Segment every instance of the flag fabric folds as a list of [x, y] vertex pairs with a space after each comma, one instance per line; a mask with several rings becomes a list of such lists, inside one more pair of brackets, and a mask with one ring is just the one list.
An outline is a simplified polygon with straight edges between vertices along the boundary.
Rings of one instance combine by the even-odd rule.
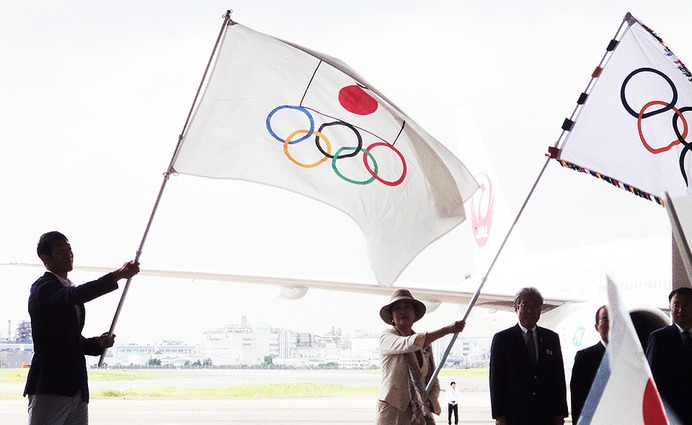
[[227, 27], [220, 44], [215, 63], [201, 100], [173, 158], [172, 167], [178, 173], [221, 179], [236, 179], [269, 185], [293, 191], [335, 207], [350, 216], [360, 227], [365, 237], [370, 263], [379, 284], [390, 285], [421, 250], [465, 220], [464, 202], [475, 192], [477, 184], [466, 168], [454, 155], [342, 62], [336, 59], [255, 31], [234, 22]]
[[595, 176], [638, 195], [663, 204], [664, 192], [668, 192], [674, 197], [691, 193], [692, 163], [690, 126], [687, 121], [692, 115], [692, 74], [682, 62], [653, 31], [628, 14], [625, 19], [627, 25], [605, 65], [595, 70], [592, 89], [573, 122], [565, 139], [557, 156], [562, 165]]
[[580, 417], [577, 425], [610, 425], [614, 423], [633, 425], [663, 425], [671, 423], [667, 418], [644, 353], [628, 313], [622, 304], [615, 284], [608, 279], [609, 316], [611, 321], [608, 346]]
[[675, 286], [692, 286], [692, 250], [690, 246], [692, 242], [692, 195], [673, 200], [669, 195], [666, 195], [666, 207], [671, 225], [673, 239], [672, 250], [672, 260], [673, 282], [675, 282]]

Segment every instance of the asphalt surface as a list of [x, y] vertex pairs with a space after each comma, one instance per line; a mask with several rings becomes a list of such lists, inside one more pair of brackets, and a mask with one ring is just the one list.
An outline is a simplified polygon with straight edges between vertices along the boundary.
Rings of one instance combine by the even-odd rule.
[[[376, 402], [369, 398], [310, 398], [312, 399], [188, 400], [153, 400], [155, 401], [97, 399], [90, 402], [90, 424], [95, 425], [181, 425], [185, 424], [204, 425], [222, 425], [298, 424], [351, 425], [371, 425], [375, 424]], [[27, 424], [26, 400], [0, 401], [0, 417], [3, 425], [23, 425]], [[468, 407], [460, 406], [460, 424], [469, 425], [480, 425], [495, 424], [490, 417], [488, 408]], [[436, 420], [438, 424], [446, 424], [446, 412]]]

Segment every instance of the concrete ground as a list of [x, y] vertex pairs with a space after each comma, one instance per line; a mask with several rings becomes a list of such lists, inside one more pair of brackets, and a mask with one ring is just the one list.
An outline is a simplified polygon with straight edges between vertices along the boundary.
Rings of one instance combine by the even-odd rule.
[[[101, 399], [93, 400], [90, 404], [90, 425], [181, 425], [185, 424], [204, 425], [250, 425], [269, 424], [373, 425], [375, 421], [375, 401], [370, 398], [313, 398], [305, 399], [193, 400], [123, 400]], [[0, 401], [0, 417], [3, 425], [25, 425], [27, 420], [25, 400]], [[487, 407], [460, 407], [460, 425], [485, 425], [494, 424]], [[436, 420], [438, 424], [446, 424], [446, 412]]]

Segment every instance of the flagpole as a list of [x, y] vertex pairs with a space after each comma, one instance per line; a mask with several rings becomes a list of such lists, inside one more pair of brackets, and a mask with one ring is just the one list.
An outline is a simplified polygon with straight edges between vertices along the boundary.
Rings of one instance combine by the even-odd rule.
[[[596, 80], [600, 75], [603, 69], [604, 64], [617, 46], [618, 42], [618, 36], [621, 32], [625, 24], [631, 24], [634, 19], [628, 11], [621, 24], [606, 49], [606, 51], [593, 73], [586, 88], [579, 98], [570, 118], [565, 120], [562, 127], [562, 131], [558, 139], [549, 149], [546, 160], [523, 203], [498, 250], [481, 281], [476, 291], [470, 301], [462, 320], [467, 320], [472, 309], [475, 305], [488, 278], [497, 260], [509, 238], [545, 171], [550, 160], [556, 158], [558, 147], [564, 140], [566, 134], [571, 130], [577, 115], [587, 98]], [[433, 384], [445, 362], [459, 334], [455, 333], [452, 338], [436, 368], [426, 387], [426, 393], [429, 394]]]
[[[473, 296], [470, 301], [462, 320], [466, 321], [472, 309], [475, 305], [486, 282], [494, 266], [524, 210], [544, 173], [551, 158], [548, 157], [541, 169], [538, 176], [535, 181], [515, 218], [498, 250], [493, 259]], [[434, 382], [445, 362], [459, 334], [455, 333], [452, 338], [445, 351], [426, 387], [426, 393], [429, 394], [432, 388]]]
[[[176, 145], [172, 158], [166, 171], [146, 227], [135, 257], [134, 261], [138, 262], [142, 252], [144, 244], [146, 240], [162, 197], [164, 191], [171, 174], [175, 173], [173, 166], [174, 161], [195, 108], [196, 104], [205, 82], [213, 60], [225, 30], [231, 21], [230, 17], [232, 12], [231, 10], [227, 10], [225, 14], [223, 23], [203, 75], [194, 98]], [[127, 278], [127, 280], [113, 318], [108, 334], [109, 337], [113, 335], [118, 320], [133, 277]], [[99, 369], [102, 365], [107, 351], [105, 348], [100, 357], [98, 364]]]

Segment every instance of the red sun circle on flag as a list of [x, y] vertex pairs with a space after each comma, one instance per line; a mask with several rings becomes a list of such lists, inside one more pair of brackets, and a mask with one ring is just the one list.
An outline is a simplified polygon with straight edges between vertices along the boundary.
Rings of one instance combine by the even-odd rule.
[[642, 402], [642, 412], [644, 424], [649, 425], [667, 424], [668, 421], [664, 411], [660, 397], [651, 378], [649, 378], [646, 385]]
[[338, 99], [343, 108], [352, 113], [359, 115], [368, 115], [374, 113], [378, 107], [377, 101], [363, 90], [359, 85], [350, 85], [342, 88], [339, 92]]

